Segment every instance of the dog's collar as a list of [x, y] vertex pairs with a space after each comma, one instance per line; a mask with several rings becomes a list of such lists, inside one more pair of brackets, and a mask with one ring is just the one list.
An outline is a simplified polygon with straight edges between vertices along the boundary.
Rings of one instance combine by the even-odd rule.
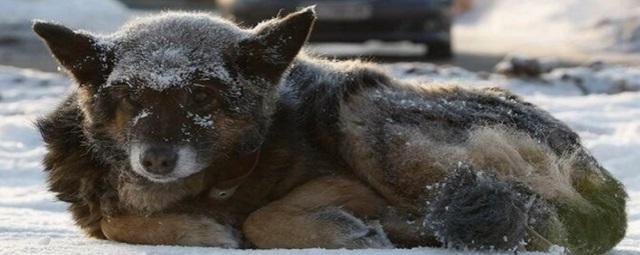
[[253, 152], [241, 157], [240, 160], [241, 163], [251, 163], [249, 170], [245, 172], [240, 176], [233, 178], [229, 180], [223, 181], [214, 185], [209, 192], [208, 196], [211, 200], [218, 201], [223, 201], [229, 198], [234, 194], [237, 189], [245, 180], [248, 176], [252, 174], [257, 167], [260, 159], [261, 149], [259, 148]]

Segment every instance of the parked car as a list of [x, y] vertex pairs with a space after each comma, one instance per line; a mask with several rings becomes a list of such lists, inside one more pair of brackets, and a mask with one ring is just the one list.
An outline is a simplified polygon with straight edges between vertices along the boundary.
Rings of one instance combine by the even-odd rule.
[[369, 40], [390, 41], [408, 41], [427, 45], [427, 57], [436, 58], [447, 58], [452, 56], [451, 37], [451, 10], [453, 0], [311, 0], [221, 0], [218, 5], [223, 13], [248, 26], [256, 24], [265, 19], [273, 17], [277, 13], [288, 13], [305, 6], [316, 5], [318, 21], [311, 37], [312, 42], [364, 42]]

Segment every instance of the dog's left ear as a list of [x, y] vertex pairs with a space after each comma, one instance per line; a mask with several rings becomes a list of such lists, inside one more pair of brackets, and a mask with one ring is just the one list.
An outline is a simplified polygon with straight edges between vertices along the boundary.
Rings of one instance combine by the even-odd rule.
[[109, 73], [112, 60], [112, 54], [106, 47], [98, 45], [96, 38], [94, 36], [84, 32], [77, 32], [58, 24], [39, 21], [35, 21], [33, 25], [34, 32], [39, 35], [47, 45], [53, 55], [64, 68], [69, 71], [76, 80], [82, 86], [98, 85], [103, 82], [105, 78]]
[[245, 73], [262, 77], [266, 77], [273, 81], [277, 81], [295, 58], [302, 47], [307, 41], [316, 18], [314, 6], [312, 6], [286, 16], [282, 18], [278, 18], [262, 23], [254, 28], [254, 34], [250, 37], [240, 42], [239, 63]]

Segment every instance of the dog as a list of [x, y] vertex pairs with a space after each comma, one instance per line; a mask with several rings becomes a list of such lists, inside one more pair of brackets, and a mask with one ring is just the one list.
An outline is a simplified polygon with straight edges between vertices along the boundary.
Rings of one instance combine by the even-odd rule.
[[232, 248], [376, 248], [442, 246], [455, 248], [544, 251], [557, 244], [576, 254], [601, 254], [613, 248], [626, 234], [625, 188], [587, 152], [576, 133], [546, 112], [507, 91], [496, 88], [469, 88], [452, 85], [432, 85], [394, 79], [377, 65], [356, 60], [335, 62], [301, 53], [315, 22], [314, 8], [308, 8], [246, 28], [209, 14], [172, 12], [137, 19], [110, 35], [97, 35], [38, 20], [32, 29], [45, 41], [54, 56], [75, 81], [77, 87], [57, 109], [37, 122], [48, 150], [44, 163], [50, 190], [67, 203], [76, 223], [90, 236], [129, 243], [214, 246]]

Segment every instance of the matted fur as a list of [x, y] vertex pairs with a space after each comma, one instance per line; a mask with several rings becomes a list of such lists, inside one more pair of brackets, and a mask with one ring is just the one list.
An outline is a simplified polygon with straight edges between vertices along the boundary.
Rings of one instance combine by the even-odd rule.
[[[456, 164], [469, 164], [505, 179], [517, 180], [526, 183], [548, 199], [564, 198], [573, 201], [579, 197], [571, 186], [572, 166], [577, 159], [575, 148], [579, 144], [574, 135], [568, 128], [539, 110], [521, 102], [516, 98], [492, 98], [485, 91], [449, 86], [415, 87], [415, 85], [406, 85], [400, 89], [381, 87], [350, 97], [341, 107], [341, 126], [347, 140], [344, 144], [345, 152], [354, 155], [356, 159], [367, 158], [353, 164], [369, 164], [355, 168], [368, 169], [366, 175], [371, 175], [371, 169], [383, 169], [371, 148], [375, 147], [377, 129], [384, 129], [388, 153], [386, 164], [404, 171], [397, 173], [378, 173], [388, 181], [395, 177], [400, 180], [413, 176], [418, 183], [432, 184], [447, 176]], [[533, 127], [520, 126], [516, 115], [517, 111], [531, 111], [540, 114]], [[389, 111], [379, 104], [387, 98], [399, 97], [403, 94], [407, 95], [389, 104], [409, 112], [405, 114]], [[552, 135], [558, 132], [568, 132], [565, 136], [570, 137], [553, 151]], [[407, 190], [403, 183], [398, 183], [399, 191], [418, 196], [424, 193], [420, 190]], [[402, 173], [408, 177], [388, 176]], [[454, 101], [447, 101], [454, 96]], [[424, 168], [430, 166], [430, 171]], [[532, 135], [538, 136], [537, 140]]]
[[[489, 183], [497, 188], [479, 188], [485, 192], [503, 192], [511, 186], [524, 188], [524, 196], [498, 196], [491, 207], [501, 212], [501, 203], [524, 205], [536, 200], [536, 210], [530, 211], [524, 207], [517, 209], [533, 220], [525, 236], [518, 228], [511, 228], [515, 233], [504, 232], [504, 237], [520, 237], [524, 240], [509, 240], [506, 247], [498, 238], [492, 240], [486, 229], [502, 229], [500, 224], [513, 224], [508, 221], [497, 221], [476, 230], [466, 222], [467, 227], [454, 230], [445, 230], [454, 225], [432, 225], [436, 232], [446, 236], [440, 236], [441, 241], [464, 240], [475, 243], [457, 243], [452, 246], [478, 247], [479, 243], [486, 246], [518, 248], [520, 242], [529, 243], [527, 249], [544, 249], [554, 242], [563, 244], [580, 253], [600, 253], [607, 249], [599, 244], [588, 248], [584, 247], [586, 243], [570, 236], [582, 234], [586, 229], [579, 230], [563, 222], [576, 217], [556, 212], [557, 208], [567, 208], [583, 214], [601, 215], [606, 210], [610, 210], [606, 220], [620, 225], [609, 232], [617, 238], [624, 236], [625, 223], [624, 204], [602, 204], [584, 189], [585, 185], [597, 190], [617, 190], [607, 195], [612, 201], [622, 201], [626, 196], [619, 183], [601, 168], [580, 144], [578, 137], [568, 127], [536, 107], [503, 90], [493, 88], [474, 89], [443, 85], [421, 86], [416, 84], [397, 82], [397, 85], [384, 84], [371, 88], [364, 87], [341, 102], [339, 120], [341, 147], [345, 159], [359, 177], [364, 179], [393, 204], [417, 214], [428, 214], [435, 209], [431, 203], [455, 194], [442, 194], [442, 185], [457, 185], [448, 179], [462, 169], [469, 169], [479, 176], [486, 175], [499, 181]], [[426, 226], [438, 222], [477, 217], [478, 227], [487, 222], [484, 211], [476, 211], [477, 216], [454, 212], [429, 217]], [[474, 194], [472, 181], [457, 190]], [[446, 204], [438, 203], [435, 207], [448, 208], [461, 201], [446, 200]], [[470, 235], [459, 231], [475, 231], [476, 235]], [[592, 229], [591, 237], [595, 238], [597, 230]], [[540, 239], [539, 232], [543, 232], [546, 238]], [[421, 206], [421, 201], [426, 201], [429, 206]], [[514, 195], [522, 192], [513, 188]], [[447, 216], [452, 219], [436, 219]], [[446, 192], [457, 192], [450, 189]]]

